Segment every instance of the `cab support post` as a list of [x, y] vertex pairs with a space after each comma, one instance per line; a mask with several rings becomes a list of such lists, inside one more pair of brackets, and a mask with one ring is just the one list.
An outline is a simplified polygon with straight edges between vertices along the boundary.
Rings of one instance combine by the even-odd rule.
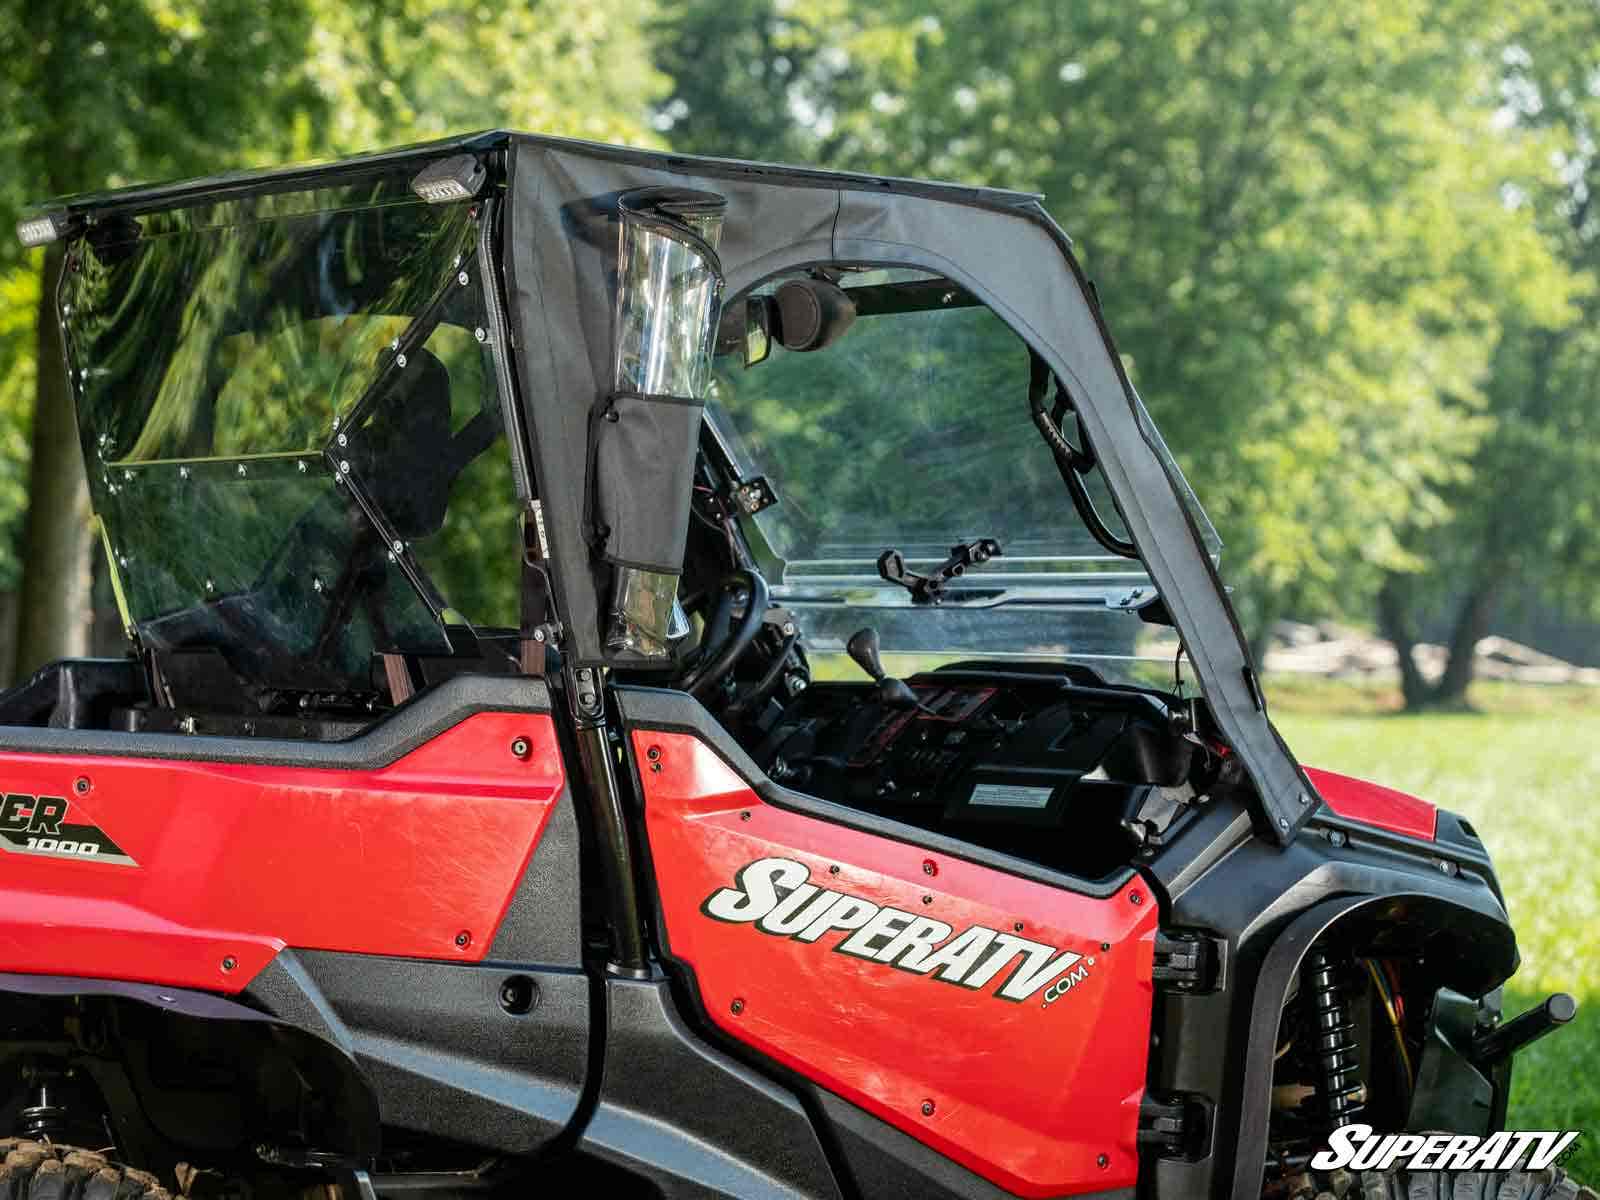
[[603, 674], [593, 667], [574, 667], [564, 671], [568, 699], [595, 839], [600, 853], [607, 908], [606, 918], [611, 934], [611, 950], [607, 968], [611, 974], [642, 978], [649, 976], [631, 846], [605, 716]]

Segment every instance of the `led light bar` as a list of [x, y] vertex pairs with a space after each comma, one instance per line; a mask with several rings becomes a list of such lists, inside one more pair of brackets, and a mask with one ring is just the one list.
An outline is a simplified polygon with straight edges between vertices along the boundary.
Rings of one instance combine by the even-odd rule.
[[411, 188], [418, 197], [429, 204], [457, 202], [474, 198], [480, 192], [487, 177], [487, 169], [472, 155], [459, 155], [430, 164], [411, 180]]

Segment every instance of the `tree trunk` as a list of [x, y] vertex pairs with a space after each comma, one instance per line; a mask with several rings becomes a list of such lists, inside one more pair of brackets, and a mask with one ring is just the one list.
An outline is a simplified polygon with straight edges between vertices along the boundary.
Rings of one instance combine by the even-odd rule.
[[1396, 575], [1388, 575], [1378, 595], [1378, 616], [1381, 633], [1394, 647], [1397, 653], [1404, 705], [1409, 712], [1426, 707], [1433, 700], [1433, 690], [1422, 675], [1415, 662], [1414, 651], [1416, 640], [1411, 628], [1402, 584]]
[[1463, 601], [1451, 634], [1446, 668], [1434, 691], [1434, 703], [1449, 706], [1465, 705], [1467, 691], [1474, 674], [1476, 645], [1487, 634], [1498, 597], [1501, 575], [1492, 574], [1476, 584]]
[[54, 659], [87, 653], [91, 612], [91, 550], [90, 507], [72, 401], [64, 371], [55, 293], [62, 269], [62, 255], [57, 248], [46, 255], [37, 319], [37, 377], [27, 515], [18, 606], [16, 665], [19, 678]]

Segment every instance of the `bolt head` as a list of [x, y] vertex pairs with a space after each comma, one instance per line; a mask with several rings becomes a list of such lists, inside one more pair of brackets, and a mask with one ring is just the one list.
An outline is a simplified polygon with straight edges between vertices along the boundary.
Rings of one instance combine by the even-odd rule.
[[519, 736], [512, 741], [511, 746], [511, 751], [516, 758], [525, 759], [531, 754], [531, 745], [529, 741], [526, 737]]
[[474, 331], [475, 338], [480, 344], [486, 341], [487, 335], [486, 331], [481, 327], [477, 327]]
[[247, 476], [248, 472], [247, 466], [241, 462], [236, 469], [238, 477], [243, 477]]
[[931, 877], [938, 875], [938, 867], [936, 862], [931, 859], [925, 859], [922, 864], [922, 869], [924, 874]]
[[926, 1117], [931, 1117], [935, 1111], [935, 1103], [930, 1099], [922, 1102], [921, 1109], [922, 1115]]
[[464, 286], [468, 284], [470, 280], [468, 273], [463, 271], [457, 275], [458, 283]]
[[733, 1015], [737, 1016], [742, 1014], [745, 1008], [745, 1001], [741, 998], [735, 998], [730, 1005], [730, 1010]]
[[404, 369], [407, 364], [407, 356], [403, 353], [397, 355], [395, 362], [399, 368]]
[[343, 433], [337, 434], [336, 443], [341, 447], [345, 447], [347, 444], [347, 435]]
[[749, 821], [751, 818], [751, 814], [749, 810], [743, 810], [740, 814], [741, 821]]
[[1099, 1168], [1104, 1169], [1109, 1166], [1109, 1156], [1103, 1153], [1097, 1156], [1096, 1163]]
[[221, 967], [224, 972], [232, 972], [237, 966], [237, 961], [235, 957], [231, 955], [223, 956], [221, 963]]
[[464, 930], [459, 932], [455, 935], [454, 942], [455, 946], [460, 949], [465, 949], [470, 946], [472, 939], [469, 931]]
[[1129, 898], [1131, 904], [1137, 905], [1142, 905], [1144, 901], [1144, 897], [1142, 892], [1136, 890], [1130, 893]]
[[86, 794], [90, 791], [91, 785], [90, 780], [86, 777], [79, 777], [75, 780], [74, 789], [76, 793], [81, 795]]

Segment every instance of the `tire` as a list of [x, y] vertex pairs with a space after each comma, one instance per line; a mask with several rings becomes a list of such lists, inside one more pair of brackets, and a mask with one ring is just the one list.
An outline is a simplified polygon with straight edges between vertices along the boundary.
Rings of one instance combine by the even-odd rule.
[[167, 1190], [149, 1173], [115, 1164], [99, 1153], [67, 1146], [13, 1138], [0, 1139], [0, 1200], [173, 1200]]
[[1485, 1172], [1427, 1171], [1413, 1172], [1397, 1169], [1385, 1172], [1365, 1172], [1355, 1175], [1344, 1171], [1315, 1176], [1316, 1196], [1332, 1196], [1340, 1200], [1600, 1200], [1596, 1190], [1580, 1185], [1557, 1167], [1533, 1173], [1519, 1171]]

